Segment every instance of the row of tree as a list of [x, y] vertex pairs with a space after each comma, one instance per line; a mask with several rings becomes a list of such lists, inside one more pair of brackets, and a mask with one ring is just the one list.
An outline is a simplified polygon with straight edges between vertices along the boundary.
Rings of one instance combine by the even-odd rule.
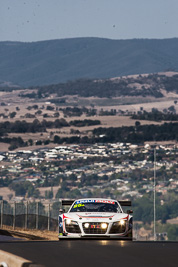
[[82, 79], [78, 80], [61, 84], [38, 87], [38, 96], [41, 92], [41, 95], [46, 94], [50, 94], [55, 93], [59, 96], [72, 95], [78, 95], [82, 97], [89, 97], [93, 96], [102, 97], [109, 97], [128, 96], [126, 95], [132, 96], [136, 96], [140, 95], [145, 96], [150, 96], [161, 97], [163, 96], [159, 89], [158, 82], [154, 84], [154, 87], [150, 86], [150, 88], [145, 88], [143, 85], [142, 90], [137, 90], [137, 88], [132, 86], [133, 87], [129, 86], [129, 82], [125, 79], [121, 79], [116, 82], [114, 82], [110, 80], [104, 80], [100, 81], [85, 79]]
[[[161, 141], [178, 140], [178, 123], [165, 123], [161, 125], [142, 125], [138, 122], [136, 126], [124, 127], [113, 128], [113, 127], [108, 128], [104, 128], [100, 127], [93, 130], [91, 137], [85, 136], [81, 136], [61, 137], [57, 135], [54, 136], [53, 140], [48, 139], [43, 141], [41, 140], [36, 141], [36, 145], [48, 144], [51, 142], [58, 144], [68, 143], [69, 144], [77, 144], [108, 143], [121, 142], [138, 143], [142, 143], [146, 141]], [[41, 132], [46, 131], [46, 128], [60, 128], [63, 126], [68, 126], [69, 124], [63, 119], [52, 122], [46, 121], [41, 122], [37, 121], [32, 123], [20, 122], [11, 123], [9, 122], [1, 123], [2, 126], [0, 134], [0, 142], [10, 143], [11, 145], [10, 149], [14, 149], [18, 147], [27, 146], [33, 144], [33, 140], [29, 140], [25, 143], [21, 137], [16, 138], [16, 137], [11, 138], [7, 137], [2, 137], [7, 133], [12, 132], [16, 133], [37, 132]], [[84, 124], [82, 121], [75, 121], [72, 126], [81, 126], [96, 125], [100, 123], [100, 121], [91, 121], [86, 120]]]
[[[22, 97], [40, 98], [55, 93], [59, 96], [72, 95], [78, 95], [84, 97], [96, 96], [99, 97], [112, 97], [125, 96], [127, 95], [132, 96], [136, 96], [140, 95], [143, 96], [147, 96], [162, 97], [163, 95], [160, 88], [164, 88], [167, 92], [177, 92], [178, 84], [178, 74], [171, 77], [166, 77], [165, 75], [151, 74], [147, 76], [142, 76], [140, 75], [134, 78], [133, 77], [129, 78], [122, 78], [115, 80], [101, 80], [81, 79], [73, 81], [70, 81], [66, 83], [55, 84], [46, 86], [39, 86], [37, 89], [37, 93], [34, 91], [33, 93], [24, 95], [25, 94], [21, 94]], [[139, 84], [139, 91], [137, 87], [135, 84]], [[62, 100], [65, 101], [65, 99]]]
[[[172, 109], [170, 113], [164, 113], [160, 111], [159, 112], [156, 108], [154, 111], [150, 112], [148, 112], [144, 110], [143, 113], [135, 114], [132, 115], [131, 118], [137, 120], [141, 120], [158, 121], [178, 121], [178, 114], [173, 113], [175, 112], [175, 108], [174, 108], [174, 112], [172, 112]], [[173, 107], [175, 106], [171, 106]]]
[[106, 143], [107, 142], [125, 142], [138, 143], [142, 143], [146, 141], [157, 141], [178, 140], [178, 123], [165, 123], [161, 125], [140, 125], [138, 122], [135, 127], [133, 126], [128, 127], [124, 126], [125, 127], [112, 128], [114, 127], [106, 128], [102, 128], [100, 127], [93, 130], [93, 134], [95, 137], [95, 141], [100, 142]]
[[47, 128], [59, 128], [73, 126], [79, 127], [95, 125], [99, 125], [102, 123], [98, 120], [87, 120], [89, 119], [81, 120], [75, 120], [68, 122], [63, 118], [59, 119], [54, 120], [56, 121], [48, 121], [46, 120], [40, 121], [36, 119], [32, 122], [28, 122], [24, 120], [22, 121], [9, 122], [9, 121], [4, 122], [0, 123], [0, 136], [3, 136], [4, 134], [11, 133], [29, 133], [46, 132], [47, 130]]
[[[151, 224], [153, 220], [153, 193], [149, 193], [151, 194], [145, 194], [142, 198], [134, 200], [133, 204], [134, 214], [134, 219], [137, 221], [142, 221], [145, 223]], [[177, 216], [178, 203], [177, 198], [178, 198], [177, 194], [172, 193], [170, 196], [172, 196], [172, 197], [171, 201], [166, 201], [162, 206], [161, 204], [159, 194], [156, 198], [156, 220], [161, 220], [162, 223], [166, 223], [167, 220], [172, 218], [176, 218]]]

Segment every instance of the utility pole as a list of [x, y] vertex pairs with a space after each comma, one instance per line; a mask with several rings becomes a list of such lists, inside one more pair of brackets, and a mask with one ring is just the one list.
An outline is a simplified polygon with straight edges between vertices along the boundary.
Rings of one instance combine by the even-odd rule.
[[50, 229], [50, 204], [48, 204], [48, 232]]
[[15, 229], [16, 221], [16, 202], [14, 202], [13, 216], [13, 229]]
[[154, 149], [154, 186], [153, 184], [154, 190], [153, 189], [154, 196], [154, 241], [156, 241], [156, 146]]
[[3, 228], [3, 221], [4, 207], [4, 202], [5, 201], [1, 200], [1, 228]]
[[36, 202], [36, 229], [38, 229], [39, 219], [39, 202]]
[[26, 202], [26, 206], [25, 219], [25, 229], [29, 228], [28, 227], [28, 201]]

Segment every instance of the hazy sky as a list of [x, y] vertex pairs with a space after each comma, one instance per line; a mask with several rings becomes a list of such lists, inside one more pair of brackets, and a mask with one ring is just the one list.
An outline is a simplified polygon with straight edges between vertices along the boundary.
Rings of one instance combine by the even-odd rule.
[[0, 0], [0, 41], [23, 41], [28, 42], [42, 40], [56, 39], [76, 37], [102, 37], [114, 39], [150, 38], [167, 38], [178, 37], [178, 0]]

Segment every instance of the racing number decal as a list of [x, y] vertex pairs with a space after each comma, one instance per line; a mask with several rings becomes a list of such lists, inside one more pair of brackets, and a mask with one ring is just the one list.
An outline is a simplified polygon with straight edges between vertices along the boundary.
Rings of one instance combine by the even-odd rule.
[[83, 206], [86, 206], [83, 204], [75, 204], [74, 207], [75, 208]]

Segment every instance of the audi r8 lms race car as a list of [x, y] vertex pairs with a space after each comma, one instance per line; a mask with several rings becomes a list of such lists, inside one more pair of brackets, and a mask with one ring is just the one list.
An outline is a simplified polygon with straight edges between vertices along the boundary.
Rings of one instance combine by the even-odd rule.
[[122, 208], [122, 206], [131, 206], [131, 201], [120, 201], [108, 199], [98, 198], [88, 198], [90, 199], [66, 200], [62, 200], [62, 206], [71, 205], [67, 213], [64, 209], [60, 209], [61, 213], [59, 216], [59, 239], [74, 238], [109, 238], [128, 239], [132, 240], [132, 215], [131, 217], [132, 210], [129, 210], [125, 213]]

